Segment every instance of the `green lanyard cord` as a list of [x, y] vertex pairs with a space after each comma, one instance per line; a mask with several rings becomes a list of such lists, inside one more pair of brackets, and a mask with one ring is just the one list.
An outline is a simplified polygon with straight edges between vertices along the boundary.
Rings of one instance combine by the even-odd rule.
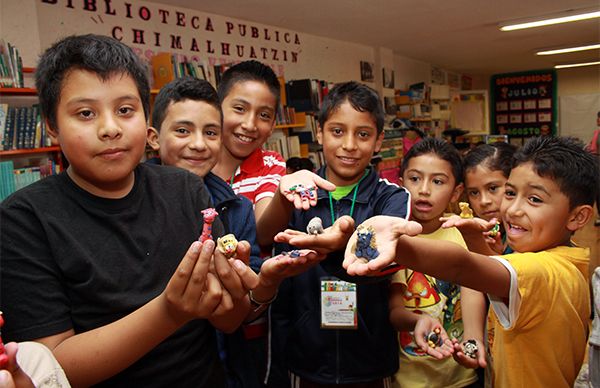
[[[362, 181], [368, 174], [368, 170], [365, 170], [365, 172], [356, 185], [353, 190], [354, 191], [352, 199], [351, 207], [349, 216], [352, 217], [354, 212], [355, 204], [356, 199], [359, 186]], [[331, 192], [328, 192], [329, 199], [330, 209], [332, 224], [332, 226], [335, 221], [335, 217], [333, 207], [333, 201], [332, 197]]]
[[237, 167], [232, 174], [230, 181], [230, 187], [232, 187], [233, 188], [235, 173], [237, 169]]

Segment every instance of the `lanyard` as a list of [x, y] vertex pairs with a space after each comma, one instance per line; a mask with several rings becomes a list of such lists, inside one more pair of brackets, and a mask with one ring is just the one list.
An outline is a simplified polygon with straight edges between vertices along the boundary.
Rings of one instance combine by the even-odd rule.
[[234, 172], [232, 174], [230, 181], [230, 187], [233, 187], [235, 174], [235, 169]]
[[[357, 194], [359, 186], [362, 181], [368, 174], [368, 170], [365, 170], [365, 172], [356, 185], [353, 190], [354, 191], [352, 199], [351, 207], [350, 212], [350, 217], [354, 216], [353, 215], [355, 204]], [[332, 224], [332, 226], [335, 221], [335, 217], [333, 207], [333, 201], [332, 197], [331, 192], [328, 192], [329, 199], [330, 209]]]

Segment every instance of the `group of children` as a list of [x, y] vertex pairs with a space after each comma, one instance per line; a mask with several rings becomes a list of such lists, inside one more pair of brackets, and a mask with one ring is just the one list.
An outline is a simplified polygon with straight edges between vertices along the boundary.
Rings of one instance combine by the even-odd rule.
[[[256, 61], [242, 62], [225, 71], [217, 90], [204, 80], [180, 78], [161, 88], [150, 111], [149, 86], [142, 63], [126, 45], [105, 36], [85, 35], [65, 38], [44, 52], [37, 68], [36, 85], [49, 133], [70, 163], [66, 171], [20, 190], [1, 204], [1, 305], [5, 320], [2, 334], [7, 343], [8, 366], [0, 374], [0, 385], [13, 378], [16, 386], [60, 384], [112, 386], [268, 387], [453, 387], [482, 386], [475, 369], [485, 367], [494, 386], [571, 386], [584, 359], [590, 309], [587, 273], [589, 250], [573, 246], [570, 236], [592, 218], [599, 173], [595, 158], [573, 139], [543, 138], [533, 140], [517, 151], [507, 144], [481, 145], [463, 159], [449, 143], [429, 137], [415, 144], [403, 158], [400, 187], [380, 178], [369, 162], [383, 142], [384, 110], [377, 92], [355, 81], [337, 84], [324, 100], [318, 116], [317, 138], [327, 163], [317, 171], [301, 170], [286, 174], [286, 163], [279, 154], [261, 148], [273, 130], [280, 85], [272, 69]], [[447, 213], [449, 206], [462, 198], [463, 190], [477, 217], [466, 219]], [[368, 261], [358, 257], [357, 229], [366, 228], [375, 255]], [[212, 241], [231, 233], [239, 240], [234, 254], [225, 255]], [[207, 220], [201, 211], [213, 207], [219, 215], [211, 225], [212, 239], [198, 240]], [[140, 164], [147, 143], [160, 157]], [[51, 360], [51, 367], [24, 367], [39, 359]], [[320, 224], [315, 233], [307, 233], [307, 226], [318, 217]], [[470, 339], [478, 351], [466, 352], [463, 341]], [[272, 247], [272, 258], [263, 254]]]

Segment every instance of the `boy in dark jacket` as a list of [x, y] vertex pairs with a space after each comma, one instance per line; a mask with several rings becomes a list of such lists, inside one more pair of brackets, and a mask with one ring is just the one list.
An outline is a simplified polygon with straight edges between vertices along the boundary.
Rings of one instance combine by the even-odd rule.
[[[323, 263], [283, 282], [271, 311], [272, 335], [275, 345], [273, 359], [281, 358], [296, 386], [320, 387], [325, 385], [359, 383], [366, 387], [384, 387], [398, 368], [398, 345], [395, 332], [388, 320], [388, 303], [389, 281], [385, 279], [367, 284], [357, 284], [340, 280], [322, 266], [331, 259], [326, 259]], [[325, 228], [329, 227], [340, 217], [348, 215], [358, 224], [375, 215], [385, 214], [409, 218], [409, 195], [407, 191], [380, 178], [370, 165], [371, 156], [382, 147], [384, 110], [377, 92], [366, 86], [352, 81], [336, 85], [325, 99], [319, 117], [318, 140], [322, 147], [327, 164], [319, 170], [318, 175], [337, 185], [334, 192], [318, 189], [316, 205], [307, 210], [294, 210], [289, 228], [303, 232], [313, 217], [320, 217]], [[333, 306], [339, 301], [335, 293], [343, 289], [341, 301], [347, 305], [347, 309], [336, 310]], [[276, 236], [276, 241], [287, 243], [295, 233], [289, 232]], [[271, 386], [282, 386], [277, 378], [286, 375], [281, 373], [268, 379]]]

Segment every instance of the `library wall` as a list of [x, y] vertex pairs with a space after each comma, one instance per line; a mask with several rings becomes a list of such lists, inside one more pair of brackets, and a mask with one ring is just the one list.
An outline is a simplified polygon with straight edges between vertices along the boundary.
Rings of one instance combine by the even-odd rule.
[[288, 79], [303, 78], [316, 78], [334, 82], [360, 78], [360, 61], [375, 62], [375, 53], [372, 47], [312, 35], [271, 26], [184, 8], [142, 1], [127, 1], [123, 0], [78, 2], [55, 0], [2, 0], [0, 6], [3, 38], [19, 47], [25, 66], [34, 66], [41, 51], [63, 36], [84, 33], [96, 33], [116, 37], [133, 48], [146, 58], [160, 52], [170, 52], [205, 61], [209, 66], [221, 63], [230, 63], [250, 59], [256, 59], [272, 66], [276, 73]]

